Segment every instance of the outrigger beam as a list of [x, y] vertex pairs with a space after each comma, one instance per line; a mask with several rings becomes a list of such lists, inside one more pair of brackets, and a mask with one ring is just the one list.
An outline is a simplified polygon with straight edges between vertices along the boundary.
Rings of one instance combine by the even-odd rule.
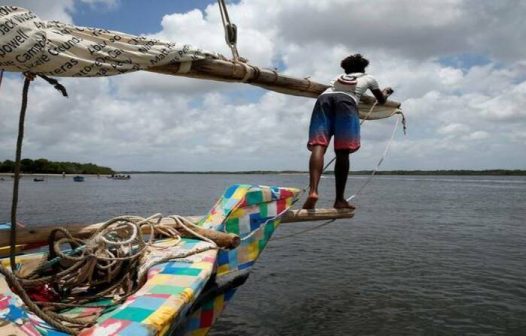
[[[26, 250], [47, 244], [49, 234], [57, 227], [66, 227], [73, 236], [80, 238], [87, 237], [94, 233], [104, 223], [98, 223], [89, 225], [83, 224], [66, 224], [58, 226], [56, 225], [41, 226], [33, 228], [17, 228], [18, 233], [17, 242], [19, 250]], [[354, 215], [354, 211], [345, 209], [320, 209], [306, 210], [302, 209], [300, 210], [290, 210], [283, 215], [281, 219], [281, 223], [294, 223], [312, 221], [322, 221], [326, 220], [352, 218]], [[0, 234], [0, 257], [8, 254], [10, 249], [2, 247], [9, 246], [9, 236], [6, 234]], [[189, 216], [185, 218], [194, 223], [196, 223], [204, 216]], [[173, 221], [168, 219], [163, 219], [163, 224], [174, 225]]]

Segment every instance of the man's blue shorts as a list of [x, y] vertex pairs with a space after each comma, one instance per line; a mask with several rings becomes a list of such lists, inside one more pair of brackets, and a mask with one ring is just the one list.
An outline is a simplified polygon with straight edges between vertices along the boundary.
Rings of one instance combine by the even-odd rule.
[[312, 113], [310, 124], [308, 146], [309, 150], [316, 145], [328, 147], [332, 136], [334, 135], [334, 150], [346, 150], [352, 153], [356, 151], [360, 148], [360, 121], [356, 103], [352, 97], [342, 93], [321, 94], [317, 100]]

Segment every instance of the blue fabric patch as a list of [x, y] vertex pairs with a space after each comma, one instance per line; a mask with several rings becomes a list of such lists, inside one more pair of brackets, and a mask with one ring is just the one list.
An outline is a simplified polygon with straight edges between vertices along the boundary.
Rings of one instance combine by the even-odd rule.
[[132, 322], [118, 333], [121, 335], [152, 335], [151, 330], [147, 328], [147, 325], [132, 321]]
[[223, 250], [219, 250], [218, 257], [217, 256], [217, 261], [218, 265], [222, 265], [230, 263], [229, 262], [229, 254], [227, 251]]
[[248, 262], [243, 264], [239, 264], [238, 269], [241, 270], [246, 269], [252, 267], [255, 262], [256, 261], [250, 261]]
[[152, 310], [154, 310], [161, 306], [162, 304], [166, 302], [165, 298], [152, 297], [144, 296], [140, 296], [135, 299], [129, 306], [130, 307], [146, 308]]

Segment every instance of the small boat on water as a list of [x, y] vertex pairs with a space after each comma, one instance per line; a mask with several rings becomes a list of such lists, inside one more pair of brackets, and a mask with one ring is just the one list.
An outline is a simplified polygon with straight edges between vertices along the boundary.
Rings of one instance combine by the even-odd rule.
[[36, 177], [32, 179], [34, 180], [32, 181], [37, 182], [43, 182], [45, 181], [44, 177]]
[[85, 178], [83, 176], [77, 175], [78, 176], [74, 176], [73, 179], [76, 182], [84, 182]]
[[131, 177], [130, 175], [120, 174], [112, 174], [109, 178], [116, 180], [127, 180], [131, 179]]

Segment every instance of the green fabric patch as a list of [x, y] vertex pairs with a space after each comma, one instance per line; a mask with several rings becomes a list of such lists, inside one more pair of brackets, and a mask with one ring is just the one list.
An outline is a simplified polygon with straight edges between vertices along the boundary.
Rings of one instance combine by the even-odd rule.
[[260, 212], [260, 216], [263, 218], [269, 217], [268, 216], [268, 203], [263, 203], [259, 205]]
[[239, 235], [239, 218], [229, 218], [226, 222], [226, 232], [237, 234]]
[[251, 205], [261, 203], [263, 200], [263, 193], [260, 191], [251, 191], [246, 194], [246, 201], [247, 205]]
[[197, 276], [201, 273], [202, 269], [186, 267], [167, 267], [160, 273], [165, 274], [184, 275], [193, 276]]
[[111, 316], [113, 319], [126, 320], [138, 322], [142, 321], [152, 314], [155, 311], [140, 308], [132, 307], [127, 307], [124, 309], [119, 311], [112, 316]]
[[149, 291], [153, 294], [165, 294], [176, 295], [181, 293], [187, 288], [185, 287], [176, 286], [162, 285], [156, 285], [152, 287], [151, 287]]

